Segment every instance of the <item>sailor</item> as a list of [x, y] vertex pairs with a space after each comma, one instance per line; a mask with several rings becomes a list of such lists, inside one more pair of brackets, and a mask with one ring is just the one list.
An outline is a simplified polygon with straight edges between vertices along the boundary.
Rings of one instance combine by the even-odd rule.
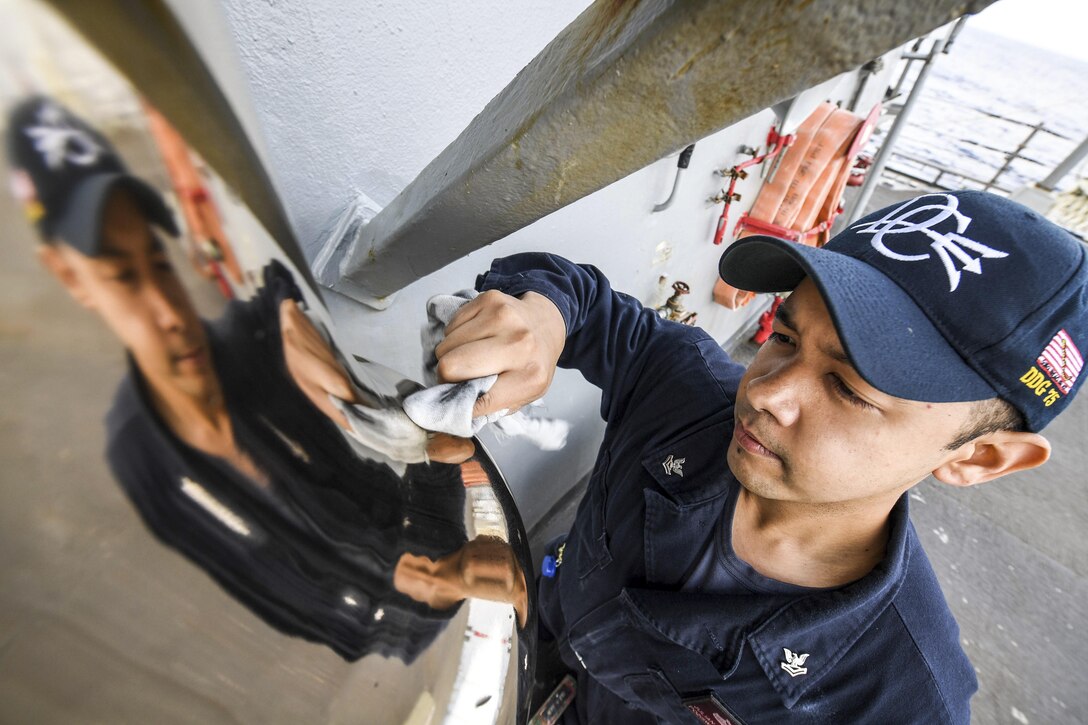
[[1083, 352], [1088, 344], [1088, 262], [1083, 244], [1030, 210], [996, 195], [965, 191], [923, 196], [866, 216], [819, 249], [758, 235], [735, 243], [721, 256], [720, 276], [731, 285], [758, 292], [793, 291], [777, 313], [772, 334], [746, 371], [703, 331], [669, 322], [611, 287], [599, 270], [546, 254], [528, 253], [497, 260], [476, 282], [482, 293], [453, 319], [438, 353], [440, 375], [452, 381], [498, 373], [498, 382], [477, 404], [477, 416], [541, 397], [558, 366], [577, 369], [601, 390], [605, 436], [570, 533], [550, 551], [564, 562], [539, 581], [541, 641], [554, 641], [565, 667], [578, 676], [578, 695], [564, 723], [967, 723], [976, 676], [959, 643], [958, 629], [908, 516], [908, 490], [928, 476], [953, 487], [972, 486], [1045, 463], [1051, 448], [1039, 431], [1066, 407], [1082, 384]]

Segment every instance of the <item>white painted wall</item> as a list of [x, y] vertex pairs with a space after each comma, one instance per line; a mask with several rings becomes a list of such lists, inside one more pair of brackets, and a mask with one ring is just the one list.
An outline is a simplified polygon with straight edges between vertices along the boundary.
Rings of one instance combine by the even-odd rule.
[[[590, 3], [581, 0], [511, 3], [489, 0], [466, 3], [347, 3], [325, 0], [298, 2], [220, 0], [236, 48], [236, 58], [213, 48], [208, 59], [222, 78], [245, 78], [248, 89], [229, 82], [228, 94], [251, 107], [275, 181], [308, 259], [313, 259], [335, 217], [360, 191], [384, 205], [406, 186], [539, 51]], [[693, 288], [686, 307], [698, 311], [700, 324], [721, 341], [748, 324], [757, 307], [735, 312], [713, 305], [710, 296], [722, 248], [711, 243], [720, 208], [706, 201], [722, 186], [713, 170], [737, 163], [740, 144], [760, 145], [774, 117], [767, 110], [699, 142], [674, 206], [665, 212], [651, 215], [651, 206], [667, 197], [675, 171], [675, 158], [664, 159], [497, 242], [400, 291], [389, 309], [377, 312], [330, 292], [327, 301], [347, 350], [419, 377], [421, 355], [418, 340], [426, 299], [432, 294], [469, 287], [494, 257], [527, 250], [549, 251], [600, 267], [617, 287], [647, 301], [653, 296], [659, 274], [686, 280]], [[601, 436], [598, 393], [575, 373], [561, 371], [545, 401], [549, 414], [569, 419], [575, 428], [564, 453], [543, 453], [517, 441], [485, 441], [511, 484], [528, 526], [538, 519], [565, 489], [589, 469]], [[754, 201], [760, 178], [755, 174], [737, 187], [744, 199], [732, 209], [733, 220]], [[850, 73], [829, 93], [833, 99], [850, 99], [856, 78]], [[887, 83], [873, 79], [859, 108], [869, 108]], [[673, 251], [667, 263], [654, 265], [655, 249], [666, 241]], [[216, 66], [240, 62], [242, 73], [220, 72]]]
[[222, 0], [268, 143], [273, 172], [308, 256], [322, 229], [359, 189], [382, 205], [398, 194], [547, 43], [589, 4], [586, 0], [511, 3], [494, 0], [464, 2], [343, 2], [336, 0], [276, 1]]

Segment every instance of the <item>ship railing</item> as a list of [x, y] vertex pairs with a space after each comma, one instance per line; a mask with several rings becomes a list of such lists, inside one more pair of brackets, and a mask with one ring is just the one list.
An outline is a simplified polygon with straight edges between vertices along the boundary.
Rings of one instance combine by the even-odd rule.
[[951, 190], [959, 188], [973, 188], [1008, 194], [1015, 190], [1004, 182], [1003, 178], [1010, 169], [1020, 161], [1040, 168], [1039, 181], [1053, 164], [1036, 159], [1027, 153], [1032, 142], [1041, 134], [1072, 142], [1069, 137], [1046, 127], [1045, 122], [1030, 123], [982, 109], [970, 108], [977, 115], [998, 120], [1002, 123], [1025, 128], [1027, 132], [1019, 143], [1011, 149], [994, 146], [972, 139], [959, 138], [959, 142], [1000, 154], [1001, 161], [994, 165], [994, 173], [988, 178], [982, 178], [957, 168], [953, 165], [932, 161], [895, 148], [890, 151], [890, 161], [884, 171], [884, 176], [890, 180], [899, 179], [925, 185], [937, 190]]

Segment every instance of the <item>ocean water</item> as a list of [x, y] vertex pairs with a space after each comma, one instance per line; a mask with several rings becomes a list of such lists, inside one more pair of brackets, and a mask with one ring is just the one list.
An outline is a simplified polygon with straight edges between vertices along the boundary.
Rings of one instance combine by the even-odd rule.
[[[1004, 152], [1012, 151], [1032, 130], [1023, 124], [1042, 124], [1062, 137], [1039, 132], [1022, 154], [1032, 160], [1019, 160], [999, 178], [998, 184], [1010, 190], [1044, 178], [1088, 133], [1088, 63], [970, 27], [970, 19], [948, 54], [937, 58], [924, 89], [896, 145], [896, 152], [950, 167], [970, 177], [989, 181], [1002, 164]], [[905, 168], [907, 163], [894, 156], [887, 166]], [[1063, 180], [1062, 188], [1070, 187], [1078, 174], [1070, 174]], [[980, 185], [966, 181], [958, 185], [975, 188]], [[992, 115], [1007, 117], [1021, 123], [1001, 120]], [[1088, 173], [1088, 167], [1082, 166], [1079, 176]], [[934, 171], [919, 174], [931, 179]]]

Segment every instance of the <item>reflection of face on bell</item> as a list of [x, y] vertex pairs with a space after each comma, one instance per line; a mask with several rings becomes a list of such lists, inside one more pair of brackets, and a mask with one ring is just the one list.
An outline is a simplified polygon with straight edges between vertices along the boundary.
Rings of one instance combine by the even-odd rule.
[[156, 410], [177, 437], [193, 447], [226, 460], [258, 485], [267, 485], [267, 477], [258, 464], [236, 444], [203, 324], [170, 260], [167, 249], [152, 228], [142, 208], [124, 186], [116, 186], [102, 206], [100, 234], [94, 257], [84, 254], [60, 239], [55, 245], [41, 244], [38, 256], [76, 301], [97, 314], [125, 347], [146, 386]]
[[115, 188], [103, 208], [100, 251], [92, 258], [65, 244], [62, 238], [57, 246], [43, 245], [38, 252], [42, 261], [79, 303], [98, 314], [131, 354], [142, 374], [156, 390], [169, 390], [192, 396], [207, 396], [215, 391], [217, 385], [203, 328], [189, 297], [171, 264], [166, 250], [138, 205], [123, 188]]

